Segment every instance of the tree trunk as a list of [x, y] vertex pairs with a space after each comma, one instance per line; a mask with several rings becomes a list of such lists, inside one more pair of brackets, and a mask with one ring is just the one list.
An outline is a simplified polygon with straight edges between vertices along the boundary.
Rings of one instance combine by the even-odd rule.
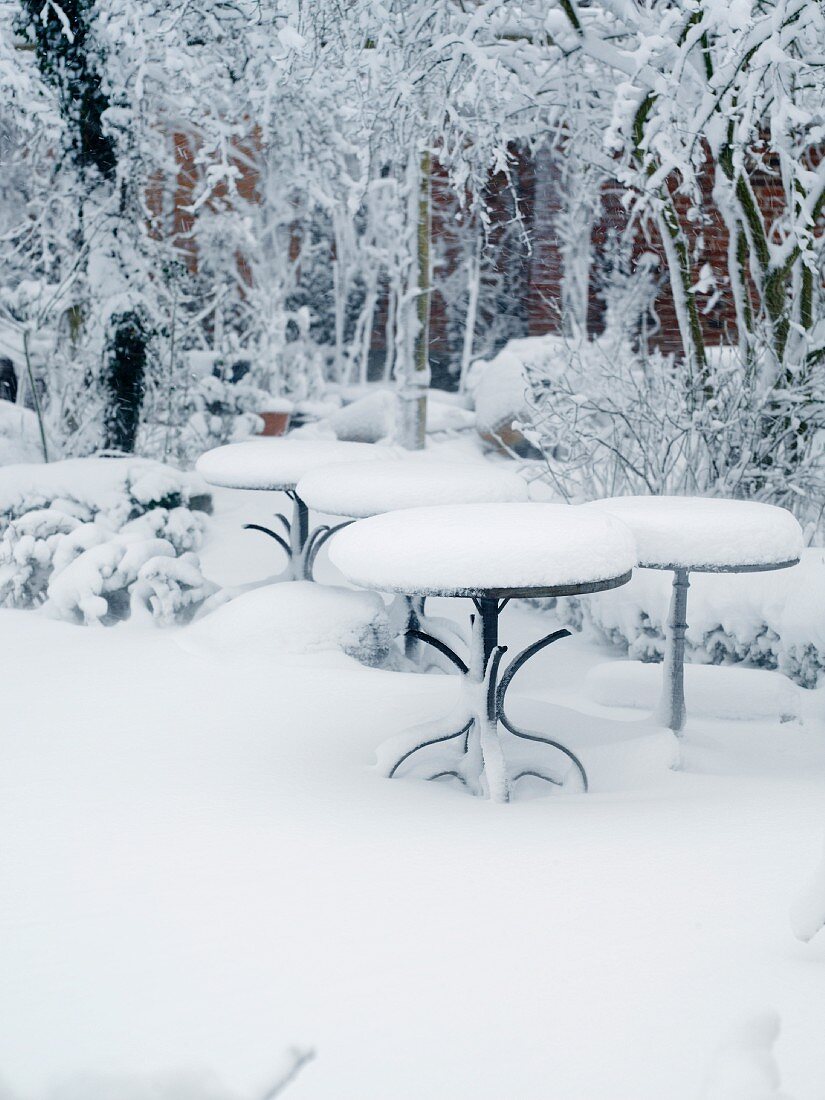
[[431, 154], [427, 150], [420, 159], [417, 193], [411, 195], [410, 209], [415, 211], [417, 275], [415, 322], [415, 333], [411, 361], [404, 364], [404, 375], [400, 378], [399, 399], [399, 421], [397, 434], [398, 442], [408, 450], [424, 449], [426, 438], [427, 389], [430, 381], [429, 344], [431, 285]]

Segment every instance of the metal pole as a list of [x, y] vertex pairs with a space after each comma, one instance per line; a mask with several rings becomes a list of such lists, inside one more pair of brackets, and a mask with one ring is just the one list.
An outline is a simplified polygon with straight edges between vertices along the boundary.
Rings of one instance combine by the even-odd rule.
[[687, 600], [689, 581], [688, 570], [683, 568], [674, 569], [672, 593], [668, 617], [663, 672], [663, 691], [659, 708], [659, 718], [678, 736], [684, 727], [686, 715], [684, 689], [684, 664]]
[[486, 669], [492, 653], [498, 643], [498, 600], [494, 598], [480, 598], [477, 605], [481, 618], [481, 623], [484, 669]]
[[423, 616], [423, 609], [424, 597], [405, 595], [403, 599], [406, 607], [406, 622], [404, 644], [405, 655], [410, 661], [419, 662], [421, 655], [421, 641], [409, 633], [413, 630], [421, 631], [421, 620]]
[[309, 531], [309, 508], [297, 494], [292, 492], [293, 514], [290, 532], [291, 552], [290, 562], [292, 578], [296, 580], [311, 579], [309, 564], [305, 559], [304, 549], [307, 542]]

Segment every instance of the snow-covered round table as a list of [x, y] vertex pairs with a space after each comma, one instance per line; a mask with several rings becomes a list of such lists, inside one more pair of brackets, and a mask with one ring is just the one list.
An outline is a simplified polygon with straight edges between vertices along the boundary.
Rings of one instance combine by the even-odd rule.
[[285, 550], [289, 563], [287, 577], [294, 580], [311, 579], [313, 561], [324, 538], [331, 530], [327, 527], [317, 528], [310, 533], [308, 507], [296, 491], [297, 482], [311, 470], [341, 463], [374, 460], [394, 453], [376, 445], [338, 441], [270, 438], [245, 441], [216, 448], [205, 453], [197, 460], [196, 469], [209, 484], [236, 489], [284, 491], [293, 503], [292, 520], [279, 513], [276, 517], [282, 525], [284, 535], [257, 524], [246, 524], [247, 529], [258, 530], [272, 538]]
[[[317, 468], [302, 477], [295, 490], [309, 507], [326, 514], [361, 519], [400, 509], [451, 504], [519, 502], [527, 500], [528, 490], [524, 479], [512, 471], [498, 468], [490, 463], [449, 462], [410, 457], [380, 462], [357, 462]], [[424, 619], [424, 597], [405, 594], [398, 599], [399, 632], [404, 634], [406, 655], [416, 661], [420, 656], [420, 631], [425, 626], [430, 635], [438, 637], [447, 624]], [[342, 524], [330, 530], [330, 534], [346, 525]]]
[[361, 461], [314, 469], [302, 477], [298, 485], [299, 494], [311, 508], [328, 514], [360, 519], [400, 509], [451, 504], [527, 501], [527, 483], [518, 474], [486, 462], [450, 462], [409, 457], [389, 460], [377, 464]]
[[678, 735], [685, 724], [684, 671], [685, 634], [687, 629], [687, 598], [690, 572], [734, 573], [768, 571], [786, 568], [797, 564], [803, 547], [802, 531], [795, 517], [786, 509], [758, 502], [712, 498], [627, 496], [589, 502], [584, 509], [616, 517], [631, 530], [636, 541], [639, 567], [672, 570], [673, 587], [667, 625], [662, 697], [659, 710], [661, 719]]
[[[503, 674], [498, 672], [506, 647], [498, 644], [498, 617], [511, 598], [584, 594], [618, 587], [628, 581], [637, 559], [632, 534], [618, 521], [564, 505], [537, 503], [480, 504], [401, 509], [354, 522], [337, 536], [329, 548], [332, 561], [350, 581], [363, 587], [418, 596], [461, 596], [471, 599], [477, 612], [471, 616], [472, 641], [467, 663], [440, 641], [420, 631], [418, 636], [444, 653], [462, 672], [462, 688], [457, 708], [444, 719], [408, 731], [383, 746], [378, 763], [390, 778], [407, 771], [428, 778], [456, 777], [470, 792], [507, 802], [515, 781], [530, 774], [561, 787], [565, 781], [534, 760], [535, 746], [542, 745], [566, 756], [586, 791], [587, 776], [579, 759], [559, 741], [515, 726], [504, 711], [505, 694], [515, 674], [533, 655], [570, 632], [564, 628], [539, 639], [512, 659]], [[505, 756], [502, 731], [511, 737]], [[419, 756], [420, 751], [437, 746], [435, 751]]]

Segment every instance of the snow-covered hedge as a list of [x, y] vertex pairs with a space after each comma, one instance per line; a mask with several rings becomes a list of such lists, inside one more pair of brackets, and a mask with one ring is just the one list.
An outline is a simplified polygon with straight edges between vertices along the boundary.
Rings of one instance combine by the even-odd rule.
[[164, 624], [188, 619], [217, 587], [202, 576], [196, 551], [202, 542], [205, 522], [203, 512], [211, 508], [211, 499], [200, 477], [142, 459], [80, 459], [46, 465], [6, 467], [0, 471], [0, 607], [29, 608], [43, 605], [54, 616], [76, 622], [111, 624], [134, 613]]
[[[825, 675], [825, 550], [809, 549], [797, 567], [770, 573], [732, 574], [691, 574], [688, 607], [687, 656], [690, 661], [715, 664], [745, 662], [758, 667], [780, 670], [805, 688], [815, 688]], [[638, 569], [628, 585], [610, 592], [558, 600], [556, 610], [565, 624], [593, 629], [602, 638], [624, 650], [630, 657], [644, 661], [660, 661], [664, 651], [664, 634], [671, 588], [670, 572]]]
[[155, 508], [187, 507], [194, 511], [211, 512], [211, 496], [207, 485], [199, 475], [143, 458], [123, 457], [107, 458], [94, 457], [41, 464], [19, 464], [0, 467], [0, 534], [10, 521], [36, 508], [56, 507], [85, 522], [96, 520], [117, 528]]

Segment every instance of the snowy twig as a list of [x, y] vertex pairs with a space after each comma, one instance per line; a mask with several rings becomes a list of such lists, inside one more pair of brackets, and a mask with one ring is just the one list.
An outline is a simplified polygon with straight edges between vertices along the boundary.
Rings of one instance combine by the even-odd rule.
[[315, 1058], [315, 1051], [311, 1048], [291, 1048], [285, 1055], [286, 1064], [278, 1079], [266, 1092], [260, 1100], [274, 1100], [282, 1095], [287, 1088], [295, 1079], [304, 1067]]

